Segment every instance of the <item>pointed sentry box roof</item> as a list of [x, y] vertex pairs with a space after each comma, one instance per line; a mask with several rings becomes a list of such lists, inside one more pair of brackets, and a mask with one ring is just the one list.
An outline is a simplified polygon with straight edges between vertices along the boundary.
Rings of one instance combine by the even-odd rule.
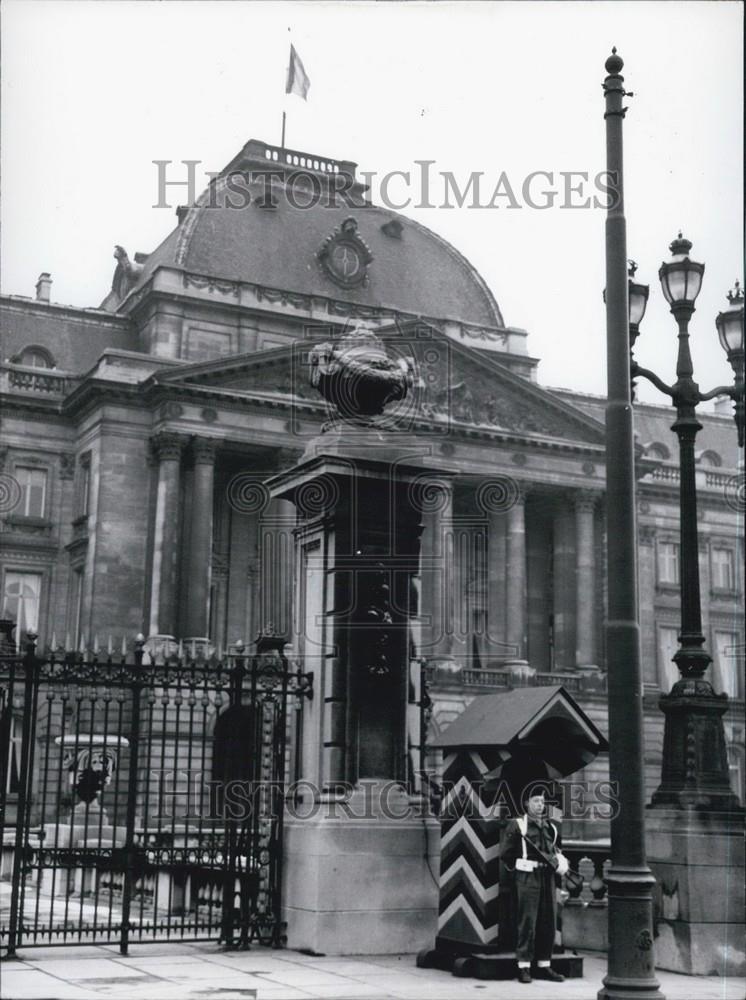
[[480, 747], [496, 747], [536, 746], [532, 737], [540, 738], [540, 725], [551, 720], [566, 721], [568, 736], [574, 734], [586, 748], [595, 754], [608, 750], [608, 741], [573, 698], [560, 686], [515, 689], [509, 692], [477, 696], [464, 711], [431, 746], [452, 749], [474, 749]]

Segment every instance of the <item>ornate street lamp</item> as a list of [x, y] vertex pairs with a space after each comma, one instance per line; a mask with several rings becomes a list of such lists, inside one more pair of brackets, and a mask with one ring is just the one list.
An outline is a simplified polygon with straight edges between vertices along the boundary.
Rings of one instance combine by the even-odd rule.
[[637, 269], [636, 261], [630, 260], [628, 270], [629, 331], [630, 343], [630, 348], [633, 347], [639, 332], [639, 326], [644, 317], [649, 295], [649, 286], [638, 283], [634, 279]]
[[643, 376], [671, 399], [676, 409], [676, 419], [672, 426], [679, 440], [680, 467], [681, 630], [679, 637], [680, 646], [673, 658], [681, 675], [669, 694], [662, 695], [659, 706], [666, 716], [661, 784], [652, 797], [652, 806], [695, 807], [726, 811], [740, 808], [730, 787], [722, 717], [727, 707], [727, 695], [716, 695], [704, 674], [712, 660], [704, 645], [701, 618], [694, 442], [702, 426], [696, 415], [696, 405], [713, 397], [727, 395], [735, 400], [739, 445], [743, 442], [744, 405], [743, 360], [743, 301], [739, 285], [729, 296], [730, 308], [719, 314], [716, 322], [721, 342], [736, 373], [734, 386], [722, 386], [703, 394], [693, 378], [688, 327], [701, 286], [705, 267], [688, 256], [693, 245], [680, 234], [669, 246], [674, 257], [659, 268], [662, 289], [678, 325], [677, 381], [670, 387], [653, 372], [638, 365], [630, 355], [631, 376]]
[[729, 308], [717, 315], [716, 322], [720, 342], [734, 371], [735, 378], [734, 393], [729, 393], [735, 401], [735, 412], [734, 416], [738, 430], [738, 447], [743, 447], [744, 441], [744, 298], [740, 283], [736, 280], [734, 289], [728, 293]]
[[[639, 326], [645, 314], [649, 292], [649, 286], [638, 283], [634, 279], [638, 264], [633, 260], [628, 260], [628, 312], [629, 346], [631, 353], [639, 332]], [[633, 379], [630, 384], [631, 399], [635, 400], [636, 385]], [[604, 289], [603, 300], [606, 304], [606, 290]], [[633, 357], [632, 352], [629, 357]]]

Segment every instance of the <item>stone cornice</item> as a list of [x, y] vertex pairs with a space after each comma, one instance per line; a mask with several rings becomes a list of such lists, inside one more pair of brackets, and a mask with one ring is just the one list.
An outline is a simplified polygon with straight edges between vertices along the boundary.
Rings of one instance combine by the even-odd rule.
[[[518, 433], [482, 425], [477, 426], [455, 421], [448, 423], [442, 422], [434, 426], [430, 420], [413, 418], [410, 422], [411, 428], [427, 437], [443, 438], [447, 429], [449, 439], [500, 441], [522, 449], [537, 449], [592, 456], [603, 467], [605, 456], [604, 445]], [[169, 397], [174, 399], [189, 398], [212, 399], [231, 409], [240, 408], [250, 405], [256, 407], [302, 413], [321, 418], [328, 416], [327, 408], [322, 403], [290, 396], [284, 396], [198, 385], [159, 383], [158, 390], [169, 390]]]
[[84, 307], [55, 303], [41, 303], [34, 299], [27, 299], [21, 296], [9, 295], [0, 295], [0, 312], [32, 314], [36, 316], [52, 317], [56, 319], [65, 318], [74, 318], [77, 323], [83, 326], [93, 326], [99, 329], [107, 326], [120, 331], [132, 331], [132, 321], [129, 316], [113, 313], [93, 307]]
[[[173, 298], [179, 297], [190, 298], [188, 288], [206, 291], [221, 298], [212, 300], [228, 307], [246, 309], [246, 303], [242, 301], [244, 291], [250, 293], [257, 303], [265, 302], [271, 305], [289, 306], [301, 312], [309, 313], [322, 310], [330, 317], [364, 319], [380, 321], [419, 320], [438, 326], [443, 323], [454, 323], [463, 327], [469, 339], [508, 340], [509, 328], [472, 323], [453, 317], [422, 317], [410, 312], [383, 305], [369, 305], [329, 296], [316, 292], [302, 292], [220, 276], [203, 274], [174, 265], [159, 264], [141, 286], [133, 288], [118, 306], [118, 316], [128, 316], [136, 311], [147, 297], [164, 295]], [[174, 289], [157, 287], [159, 274], [180, 275], [181, 294]], [[470, 273], [483, 284], [482, 280], [470, 266]], [[416, 225], [410, 218], [409, 224]]]
[[[100, 379], [87, 379], [76, 387], [67, 398], [60, 402], [13, 397], [13, 402], [26, 412], [36, 411], [50, 417], [56, 414], [66, 420], [79, 420], [100, 405], [113, 403], [141, 410], [143, 402], [154, 408], [167, 401], [210, 401], [213, 405], [232, 411], [249, 409], [254, 412], [269, 411], [298, 415], [313, 422], [322, 421], [328, 412], [321, 401], [215, 387], [172, 381], [160, 381], [156, 374], [142, 384], [123, 383]], [[454, 421], [434, 425], [432, 421], [414, 418], [411, 422], [411, 431], [431, 440], [443, 437], [447, 429], [449, 440], [465, 443], [493, 442], [529, 454], [555, 453], [590, 458], [598, 465], [599, 472], [603, 472], [605, 457], [603, 445], [513, 432], [497, 428], [471, 425]], [[241, 360], [241, 365], [250, 366], [267, 360], [252, 356]], [[173, 378], [182, 372], [168, 372]], [[664, 494], [670, 502], [670, 491], [666, 490]]]
[[[638, 482], [637, 487], [637, 499], [655, 500], [662, 501], [669, 505], [677, 506], [679, 502], [679, 482], [658, 482], [654, 483], [646, 482]], [[736, 513], [725, 492], [717, 488], [698, 488], [697, 493], [697, 508], [712, 507], [729, 509]]]

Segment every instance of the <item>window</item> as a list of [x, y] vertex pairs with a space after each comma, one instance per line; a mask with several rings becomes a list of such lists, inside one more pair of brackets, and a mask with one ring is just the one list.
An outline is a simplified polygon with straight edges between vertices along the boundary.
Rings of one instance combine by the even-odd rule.
[[699, 464], [704, 467], [717, 468], [722, 467], [722, 458], [716, 451], [709, 449], [701, 453], [699, 460]]
[[7, 571], [5, 575], [3, 606], [3, 616], [16, 622], [17, 629], [16, 634], [21, 642], [26, 631], [38, 632], [42, 576], [36, 573], [27, 573], [12, 571]]
[[84, 585], [84, 572], [82, 568], [74, 571], [73, 576], [72, 599], [72, 628], [74, 636], [74, 648], [78, 648], [81, 640], [82, 624], [82, 616]]
[[735, 590], [735, 557], [732, 549], [721, 547], [716, 547], [711, 550], [712, 585], [714, 589], [731, 591]]
[[15, 363], [30, 367], [48, 369], [54, 369], [56, 366], [53, 356], [45, 348], [34, 346], [23, 349], [21, 353], [14, 358]]
[[90, 511], [90, 490], [91, 472], [90, 468], [91, 460], [90, 451], [81, 457], [79, 463], [77, 489], [76, 496], [76, 517], [84, 517], [88, 515]]
[[658, 583], [679, 585], [679, 544], [672, 542], [659, 542], [658, 549]]
[[41, 518], [45, 516], [47, 485], [47, 471], [43, 469], [20, 466], [16, 466], [15, 472], [21, 491], [21, 501], [16, 511], [19, 515]]
[[740, 637], [738, 633], [722, 630], [714, 630], [714, 653], [713, 676], [714, 686], [718, 692], [723, 692], [736, 699], [742, 695], [742, 663], [744, 646], [740, 641]]
[[647, 446], [646, 455], [652, 458], [665, 461], [670, 459], [670, 450], [666, 445], [660, 442], [655, 442]]
[[662, 691], [669, 692], [673, 685], [680, 677], [678, 668], [672, 659], [679, 647], [678, 634], [678, 628], [661, 626], [658, 631], [658, 668], [659, 684]]

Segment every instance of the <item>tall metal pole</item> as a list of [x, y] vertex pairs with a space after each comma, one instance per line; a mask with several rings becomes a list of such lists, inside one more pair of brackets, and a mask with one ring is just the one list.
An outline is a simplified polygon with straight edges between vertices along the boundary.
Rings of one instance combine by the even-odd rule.
[[662, 998], [654, 972], [652, 890], [655, 881], [646, 861], [644, 829], [643, 732], [643, 697], [637, 600], [636, 533], [633, 425], [630, 386], [627, 259], [623, 188], [623, 159], [624, 79], [620, 74], [624, 63], [614, 50], [605, 65], [608, 75], [604, 81], [607, 160], [612, 196], [606, 222], [606, 284], [608, 400], [606, 410], [606, 479], [608, 594], [607, 644], [610, 775], [618, 790], [616, 815], [611, 819], [611, 866], [608, 872], [608, 970], [598, 999]]

